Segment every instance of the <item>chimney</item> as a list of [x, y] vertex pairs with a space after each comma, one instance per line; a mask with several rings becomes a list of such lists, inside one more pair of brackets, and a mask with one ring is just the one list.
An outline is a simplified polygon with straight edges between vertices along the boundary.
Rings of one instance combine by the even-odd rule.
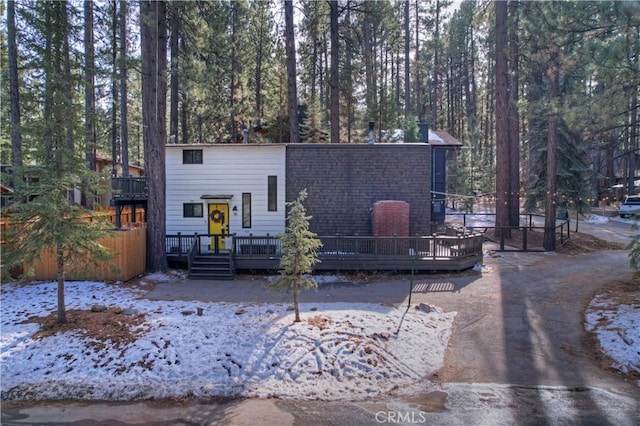
[[429, 143], [429, 127], [428, 123], [419, 123], [419, 132], [420, 142], [427, 143]]

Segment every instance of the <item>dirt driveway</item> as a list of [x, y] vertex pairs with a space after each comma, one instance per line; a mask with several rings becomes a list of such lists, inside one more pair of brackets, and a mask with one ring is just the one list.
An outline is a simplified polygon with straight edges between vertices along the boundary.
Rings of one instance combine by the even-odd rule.
[[503, 253], [499, 259], [488, 258], [485, 262], [490, 269], [481, 280], [453, 295], [433, 293], [428, 296], [432, 303], [458, 312], [454, 333], [444, 367], [438, 375], [438, 379], [443, 382], [504, 383], [535, 386], [540, 385], [560, 385], [570, 387], [600, 387], [627, 392], [636, 392], [640, 390], [624, 377], [611, 371], [603, 370], [602, 356], [593, 337], [585, 331], [583, 324], [583, 311], [595, 293], [601, 291], [603, 285], [616, 279], [632, 279], [626, 255], [618, 250], [579, 255]]

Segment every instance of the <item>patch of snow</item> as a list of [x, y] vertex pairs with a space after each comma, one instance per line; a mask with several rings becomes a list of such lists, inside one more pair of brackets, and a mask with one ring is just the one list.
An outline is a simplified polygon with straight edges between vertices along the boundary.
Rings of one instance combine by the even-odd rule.
[[[318, 285], [350, 282], [353, 280], [347, 276], [339, 275], [304, 275], [305, 278], [313, 278]], [[267, 282], [272, 282], [280, 278], [280, 275], [271, 275], [266, 277]]]
[[472, 269], [477, 272], [486, 273], [492, 272], [492, 268], [490, 266], [484, 265], [480, 263], [476, 263]]
[[585, 330], [595, 333], [599, 341], [602, 351], [613, 360], [613, 367], [624, 373], [635, 371], [640, 374], [640, 300], [636, 300], [629, 303], [619, 303], [610, 299], [605, 295], [597, 295], [590, 303], [585, 313]]
[[592, 215], [587, 219], [583, 221], [586, 223], [593, 224], [605, 224], [609, 222], [609, 218], [605, 216], [595, 215], [596, 214]]
[[[88, 309], [96, 303], [133, 309], [145, 315], [143, 330], [135, 341], [119, 348], [111, 344], [95, 345], [95, 341], [74, 333], [61, 333], [38, 340], [32, 339], [39, 326], [23, 321], [33, 316], [45, 316], [56, 310], [56, 283], [21, 285], [6, 284], [2, 286], [0, 357], [2, 399], [46, 399], [121, 400], [191, 396], [204, 397], [223, 396], [270, 397], [332, 400], [363, 399], [385, 393], [397, 387], [402, 389], [427, 377], [442, 367], [455, 313], [444, 313], [437, 309], [427, 312], [379, 304], [337, 303], [300, 304], [303, 322], [293, 323], [294, 314], [283, 304], [236, 304], [189, 301], [149, 301], [140, 290], [94, 282], [67, 282], [66, 287], [67, 309]], [[204, 315], [183, 315], [199, 308]]]

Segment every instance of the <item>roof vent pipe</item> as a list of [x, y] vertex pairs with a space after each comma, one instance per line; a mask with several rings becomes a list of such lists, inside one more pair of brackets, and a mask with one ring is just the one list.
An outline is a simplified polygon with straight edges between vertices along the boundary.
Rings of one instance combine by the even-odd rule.
[[368, 143], [370, 144], [374, 144], [374, 137], [375, 121], [370, 121], [369, 124], [369, 139]]

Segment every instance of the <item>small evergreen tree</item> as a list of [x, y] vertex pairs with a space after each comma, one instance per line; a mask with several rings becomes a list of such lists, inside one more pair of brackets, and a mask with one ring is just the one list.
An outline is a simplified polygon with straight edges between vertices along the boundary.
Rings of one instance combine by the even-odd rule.
[[316, 234], [309, 230], [309, 222], [310, 216], [306, 216], [306, 210], [303, 203], [307, 196], [307, 192], [305, 188], [299, 194], [296, 200], [287, 204], [290, 208], [287, 218], [287, 226], [285, 232], [277, 236], [282, 242], [283, 255], [280, 261], [279, 273], [280, 277], [268, 286], [274, 289], [288, 288], [292, 290], [295, 315], [295, 322], [300, 322], [298, 295], [301, 290], [317, 287], [315, 280], [304, 275], [311, 273], [315, 264], [319, 262], [316, 251], [323, 244], [316, 238]]
[[415, 142], [419, 141], [420, 133], [418, 125], [415, 119], [409, 118], [404, 118], [404, 142]]
[[324, 124], [323, 125], [321, 114], [321, 108], [318, 101], [316, 100], [309, 105], [308, 111], [301, 127], [301, 140], [306, 143], [325, 143], [329, 142], [329, 135]]
[[[65, 290], [65, 272], [69, 265], [89, 268], [112, 258], [107, 248], [101, 245], [98, 240], [103, 237], [109, 235], [113, 225], [96, 214], [69, 200], [69, 193], [77, 189], [94, 196], [93, 190], [100, 187], [97, 173], [78, 168], [60, 174], [59, 170], [40, 167], [19, 172], [33, 180], [20, 186], [12, 195], [12, 202], [9, 208], [11, 224], [6, 234], [7, 245], [3, 253], [3, 262], [10, 269], [16, 267], [27, 268], [25, 275], [29, 274], [29, 270], [39, 260], [42, 253], [47, 251], [56, 257], [57, 281], [57, 315], [58, 323], [66, 323]], [[80, 187], [79, 181], [87, 186]]]

